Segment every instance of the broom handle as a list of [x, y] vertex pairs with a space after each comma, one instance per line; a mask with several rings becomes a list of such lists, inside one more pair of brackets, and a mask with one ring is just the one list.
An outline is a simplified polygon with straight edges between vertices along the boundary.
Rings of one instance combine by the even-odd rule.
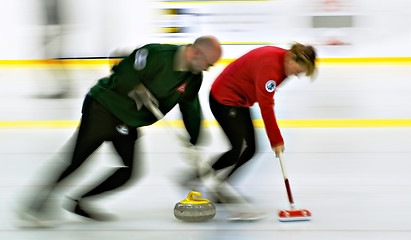
[[148, 107], [149, 109], [158, 120], [161, 120], [164, 116], [164, 114], [156, 107], [151, 103], [150, 104]]
[[292, 210], [293, 208], [294, 210], [294, 202], [290, 186], [286, 171], [283, 158], [283, 154], [281, 153], [279, 153], [278, 157], [279, 159], [282, 172], [286, 188], [288, 199]]
[[[147, 107], [153, 114], [157, 119], [158, 120], [160, 120], [164, 118], [164, 114], [152, 103], [149, 103], [149, 105]], [[185, 137], [180, 134], [176, 132], [172, 133], [175, 134], [180, 141], [181, 139], [181, 142], [185, 142]], [[167, 124], [168, 127], [166, 128], [171, 128], [171, 125]], [[164, 122], [167, 123], [167, 121]]]

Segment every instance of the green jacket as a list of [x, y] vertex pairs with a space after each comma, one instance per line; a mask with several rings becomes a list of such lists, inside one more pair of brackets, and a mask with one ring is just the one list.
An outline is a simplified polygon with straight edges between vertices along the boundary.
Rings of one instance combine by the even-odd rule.
[[188, 71], [184, 72], [174, 70], [174, 57], [177, 51], [180, 46], [176, 45], [160, 44], [149, 44], [137, 49], [112, 68], [113, 73], [108, 77], [100, 79], [97, 84], [90, 89], [90, 94], [111, 113], [126, 124], [133, 127], [138, 127], [150, 125], [157, 121], [156, 117], [145, 107], [138, 111], [134, 100], [128, 97], [128, 93], [136, 86], [141, 83], [154, 95], [159, 102], [159, 108], [163, 114], [167, 113], [178, 104], [182, 115], [185, 126], [190, 136], [190, 141], [193, 145], [197, 142], [202, 118], [201, 108], [198, 95], [203, 79], [202, 73], [198, 74], [194, 74]]

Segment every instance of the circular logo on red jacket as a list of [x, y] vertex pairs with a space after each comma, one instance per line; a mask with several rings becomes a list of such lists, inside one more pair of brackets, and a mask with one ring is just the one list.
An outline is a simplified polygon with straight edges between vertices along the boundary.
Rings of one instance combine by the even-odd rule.
[[274, 80], [270, 80], [266, 83], [265, 87], [268, 92], [273, 92], [275, 90], [276, 86], [276, 84]]

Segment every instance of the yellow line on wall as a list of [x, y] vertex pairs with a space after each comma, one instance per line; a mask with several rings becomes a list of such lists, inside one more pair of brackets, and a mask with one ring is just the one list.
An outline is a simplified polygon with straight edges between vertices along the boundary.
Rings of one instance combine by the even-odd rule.
[[64, 60], [44, 59], [36, 59], [32, 60], [0, 60], [0, 68], [7, 69], [13, 69], [30, 68], [39, 69], [50, 68], [79, 69], [99, 69], [106, 68], [120, 61], [119, 59], [68, 59]]
[[[411, 119], [311, 119], [307, 120], [278, 120], [279, 126], [285, 128], [373, 128], [396, 127], [411, 127]], [[256, 120], [255, 124], [260, 127], [263, 127], [263, 123], [262, 120]]]
[[411, 63], [411, 57], [373, 57], [367, 58], [363, 57], [360, 57], [356, 58], [322, 58], [317, 60], [320, 65], [323, 64], [338, 64], [336, 65], [345, 64], [370, 64], [375, 65], [379, 64], [400, 65], [410, 65]]
[[[56, 60], [36, 59], [38, 60], [0, 60], [0, 68], [5, 69], [37, 68], [41, 69], [46, 68], [57, 68], [80, 69], [98, 69], [107, 68], [112, 65], [118, 63], [121, 59], [78, 59]], [[321, 58], [317, 60], [318, 65], [366, 65], [411, 65], [411, 57], [374, 57], [372, 58]], [[217, 63], [217, 65], [226, 65], [234, 61], [236, 59], [220, 59]]]
[[71, 120], [54, 120], [52, 121], [0, 121], [0, 129], [58, 129], [71, 128], [75, 128], [79, 125], [79, 121]]
[[[280, 128], [381, 128], [404, 127], [411, 127], [411, 119], [286, 119], [279, 119], [278, 122]], [[76, 128], [80, 121], [72, 120], [57, 120], [55, 121], [0, 121], [0, 129], [59, 129]], [[165, 120], [157, 122], [152, 126], [156, 127], [165, 127], [169, 126], [178, 127], [184, 127], [182, 120]], [[203, 120], [203, 127], [211, 127], [218, 126], [218, 123], [214, 120]], [[255, 128], [264, 128], [263, 120], [259, 119], [253, 121]], [[166, 123], [163, 121], [169, 121]]]

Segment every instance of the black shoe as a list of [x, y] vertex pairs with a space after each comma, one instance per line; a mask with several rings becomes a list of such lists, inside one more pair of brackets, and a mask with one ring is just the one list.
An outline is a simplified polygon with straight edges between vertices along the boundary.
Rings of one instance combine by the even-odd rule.
[[[229, 188], [225, 188], [223, 183], [221, 186], [217, 186], [212, 193], [214, 197], [214, 203], [219, 204], [240, 204], [249, 203], [249, 200], [247, 199], [238, 192], [233, 193], [233, 192], [230, 193], [230, 189], [234, 187], [230, 186], [230, 188]], [[235, 191], [234, 189], [231, 191]]]
[[239, 204], [244, 202], [244, 200], [243, 199], [236, 196], [224, 193], [215, 192], [214, 194], [215, 198], [215, 203], [218, 204]]
[[111, 214], [99, 212], [84, 208], [83, 204], [79, 200], [70, 198], [68, 197], [72, 206], [73, 204], [75, 205], [70, 207], [66, 206], [65, 207], [66, 210], [78, 215], [92, 220], [99, 221], [109, 221], [114, 220], [115, 216]]

